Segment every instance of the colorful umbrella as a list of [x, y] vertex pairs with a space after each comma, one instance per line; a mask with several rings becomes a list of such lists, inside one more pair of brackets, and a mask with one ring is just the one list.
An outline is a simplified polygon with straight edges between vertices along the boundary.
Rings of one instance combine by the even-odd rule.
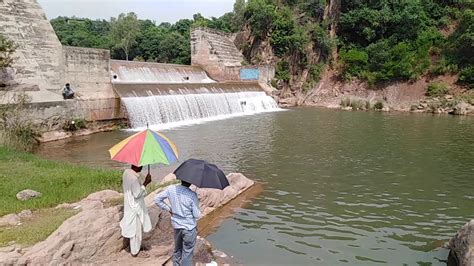
[[164, 135], [160, 133], [147, 129], [147, 130], [137, 133], [127, 138], [114, 146], [109, 150], [112, 160], [113, 160], [138, 166], [160, 163], [168, 165], [178, 161], [178, 152], [175, 144]]

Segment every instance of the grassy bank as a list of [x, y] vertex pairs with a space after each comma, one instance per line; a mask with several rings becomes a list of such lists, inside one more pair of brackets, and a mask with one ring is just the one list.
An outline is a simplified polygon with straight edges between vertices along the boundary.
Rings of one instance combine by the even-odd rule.
[[29, 246], [44, 240], [60, 226], [64, 221], [78, 212], [78, 210], [49, 208], [40, 210], [34, 213], [33, 217], [22, 219], [21, 225], [17, 226], [0, 227], [0, 247], [8, 246], [12, 242], [13, 242], [22, 246]]
[[[14, 213], [26, 209], [32, 209], [32, 210], [52, 207], [65, 202], [72, 203], [80, 200], [93, 192], [106, 189], [121, 190], [121, 175], [120, 171], [114, 170], [102, 170], [79, 166], [67, 163], [45, 160], [31, 154], [15, 151], [0, 147], [0, 216], [10, 213]], [[22, 202], [16, 199], [16, 194], [23, 189], [32, 189], [43, 193], [42, 197]]]

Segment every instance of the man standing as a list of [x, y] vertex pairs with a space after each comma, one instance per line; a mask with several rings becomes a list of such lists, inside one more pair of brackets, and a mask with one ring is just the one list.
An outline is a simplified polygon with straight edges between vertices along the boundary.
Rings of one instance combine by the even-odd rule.
[[[147, 208], [145, 204], [144, 198], [146, 195], [146, 187], [151, 181], [151, 174], [147, 175], [142, 186], [139, 181], [139, 173], [143, 168], [132, 165], [131, 169], [126, 169], [123, 174], [124, 211], [123, 219], [120, 222], [120, 226], [122, 230], [122, 236], [130, 239], [130, 249], [132, 256], [136, 257], [140, 251], [143, 231], [148, 233], [152, 228], [151, 223]], [[139, 257], [149, 257], [149, 254], [141, 252]]]
[[[171, 219], [174, 230], [175, 247], [173, 257], [173, 265], [177, 266], [181, 265], [186, 266], [191, 266], [193, 262], [193, 252], [197, 235], [197, 221], [201, 216], [201, 212], [199, 208], [199, 201], [196, 193], [189, 188], [191, 184], [181, 180], [181, 185], [170, 186], [155, 197], [155, 203], [161, 208], [171, 213]], [[171, 207], [165, 203], [165, 199], [169, 200]]]

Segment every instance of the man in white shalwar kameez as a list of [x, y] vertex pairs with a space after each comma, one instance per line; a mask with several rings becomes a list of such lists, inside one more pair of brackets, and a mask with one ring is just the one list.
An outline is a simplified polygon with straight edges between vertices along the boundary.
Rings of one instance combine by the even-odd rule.
[[[139, 173], [142, 169], [142, 167], [132, 166], [131, 169], [126, 169], [123, 174], [124, 211], [123, 219], [120, 222], [122, 236], [130, 239], [130, 249], [132, 256], [136, 256], [140, 253], [142, 238], [142, 233], [151, 231], [152, 228], [150, 219], [144, 199], [147, 193], [145, 187], [151, 182], [151, 178], [150, 174], [147, 175], [143, 184], [140, 184], [139, 179]], [[141, 254], [146, 257], [149, 256], [146, 252]]]

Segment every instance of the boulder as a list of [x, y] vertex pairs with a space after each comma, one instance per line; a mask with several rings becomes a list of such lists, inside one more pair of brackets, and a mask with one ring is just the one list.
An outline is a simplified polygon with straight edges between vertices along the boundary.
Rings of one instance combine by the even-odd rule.
[[453, 114], [458, 115], [467, 115], [471, 110], [471, 105], [465, 102], [460, 102], [454, 106], [453, 110]]
[[[173, 249], [173, 230], [171, 226], [169, 214], [156, 207], [153, 200], [155, 195], [163, 189], [159, 189], [148, 195], [145, 199], [149, 212], [153, 227], [151, 232], [144, 235], [142, 246], [150, 248], [151, 257], [147, 259], [137, 258], [132, 258], [128, 252], [121, 251], [126, 247], [126, 241], [122, 238], [119, 223], [123, 214], [123, 206], [108, 206], [107, 202], [123, 196], [119, 193], [111, 190], [94, 193], [73, 206], [81, 206], [82, 211], [67, 220], [45, 240], [21, 252], [14, 250], [0, 254], [0, 265], [32, 264], [37, 265], [53, 265], [95, 263], [108, 265], [127, 264], [141, 265], [152, 264], [160, 265], [169, 260]], [[207, 189], [196, 189], [201, 201], [201, 207], [204, 215], [227, 203], [255, 183], [241, 174], [228, 174], [230, 185], [223, 191]], [[202, 253], [200, 256], [207, 259]]]
[[16, 214], [9, 214], [0, 218], [0, 227], [5, 226], [14, 226], [19, 224], [20, 222], [20, 217]]
[[19, 217], [22, 218], [28, 218], [32, 217], [33, 214], [31, 210], [27, 209], [28, 210], [24, 210], [19, 213], [18, 214]]
[[455, 257], [458, 265], [463, 266], [470, 266], [474, 265], [474, 219], [464, 225], [449, 242], [449, 247], [451, 251], [451, 255]]
[[17, 199], [23, 201], [24, 201], [28, 200], [32, 198], [41, 197], [42, 195], [41, 193], [30, 189], [26, 189], [26, 190], [21, 191], [16, 194]]

